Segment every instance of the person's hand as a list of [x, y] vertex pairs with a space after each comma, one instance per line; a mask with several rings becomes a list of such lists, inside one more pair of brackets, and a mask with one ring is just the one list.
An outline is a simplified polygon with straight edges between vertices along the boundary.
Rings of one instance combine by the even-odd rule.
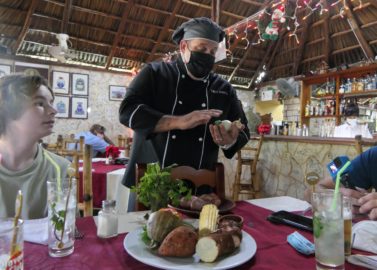
[[360, 205], [361, 207], [360, 199], [366, 195], [365, 191], [359, 190], [350, 189], [342, 187], [341, 186], [340, 191], [344, 196], [351, 197], [352, 199], [352, 210], [353, 214], [361, 214], [364, 213], [360, 211]]
[[368, 217], [372, 220], [376, 220], [377, 218], [377, 193], [375, 192], [373, 192], [366, 195], [365, 195], [359, 199], [358, 200], [359, 206], [360, 204], [359, 212], [363, 214], [368, 214]]
[[179, 125], [181, 130], [184, 130], [194, 128], [197, 126], [206, 124], [210, 121], [212, 117], [218, 117], [222, 114], [222, 110], [211, 109], [209, 110], [198, 110], [179, 117]]
[[232, 123], [230, 130], [226, 131], [224, 126], [222, 125], [214, 125], [212, 124], [209, 126], [210, 132], [215, 143], [221, 146], [233, 144], [236, 141], [240, 131], [244, 129], [244, 125], [240, 126], [242, 127], [237, 127], [237, 123]]

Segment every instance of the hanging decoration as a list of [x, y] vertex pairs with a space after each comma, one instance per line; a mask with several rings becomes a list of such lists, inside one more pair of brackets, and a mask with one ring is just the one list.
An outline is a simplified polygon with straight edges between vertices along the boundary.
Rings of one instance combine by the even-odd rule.
[[[233, 42], [238, 39], [240, 39], [246, 44], [244, 48], [245, 50], [250, 46], [258, 45], [262, 42], [271, 40], [271, 41], [279, 39], [279, 31], [285, 27], [288, 31], [288, 35], [296, 40], [296, 44], [301, 43], [297, 34], [299, 28], [303, 21], [307, 19], [317, 11], [320, 16], [329, 11], [330, 8], [337, 8], [339, 11], [339, 15], [343, 18], [347, 9], [349, 8], [346, 0], [293, 0], [274, 0], [269, 6], [258, 12], [225, 29], [227, 36], [227, 48], [230, 49], [230, 39], [234, 36]], [[250, 42], [248, 33], [254, 30], [257, 30], [258, 40], [255, 42]], [[359, 4], [359, 9], [363, 5], [362, 0], [352, 0], [352, 2]], [[298, 16], [299, 12], [306, 14], [300, 20]]]

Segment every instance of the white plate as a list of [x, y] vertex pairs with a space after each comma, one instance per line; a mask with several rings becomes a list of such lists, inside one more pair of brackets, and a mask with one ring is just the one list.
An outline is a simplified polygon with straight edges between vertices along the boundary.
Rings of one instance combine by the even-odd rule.
[[255, 240], [248, 234], [242, 230], [242, 241], [239, 249], [232, 254], [222, 257], [213, 263], [206, 263], [200, 262], [199, 257], [195, 254], [193, 257], [185, 258], [163, 257], [152, 251], [147, 248], [140, 238], [141, 229], [135, 231], [128, 233], [125, 238], [123, 244], [126, 251], [134, 258], [142, 263], [162, 269], [191, 270], [193, 269], [198, 270], [219, 270], [232, 268], [242, 264], [252, 258], [256, 252], [256, 248], [257, 248]]

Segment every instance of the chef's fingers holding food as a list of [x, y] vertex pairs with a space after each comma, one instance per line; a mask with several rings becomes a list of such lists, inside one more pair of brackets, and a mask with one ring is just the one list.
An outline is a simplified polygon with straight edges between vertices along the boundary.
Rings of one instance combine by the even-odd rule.
[[213, 139], [215, 143], [221, 146], [232, 145], [236, 141], [239, 134], [239, 131], [244, 129], [244, 125], [238, 120], [232, 122], [228, 120], [217, 120], [214, 125], [210, 125], [210, 131]]

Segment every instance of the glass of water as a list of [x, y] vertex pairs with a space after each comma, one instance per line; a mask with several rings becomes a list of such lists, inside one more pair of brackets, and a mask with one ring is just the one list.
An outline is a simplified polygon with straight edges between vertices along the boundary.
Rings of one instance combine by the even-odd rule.
[[344, 269], [344, 263], [345, 259], [344, 250], [344, 231], [343, 208], [343, 197], [341, 193], [334, 193], [334, 191], [328, 190], [313, 193], [312, 199], [314, 236], [316, 264], [317, 269], [332, 269], [337, 270]]
[[53, 257], [63, 257], [72, 254], [74, 250], [74, 243], [75, 239], [74, 236], [75, 228], [76, 206], [77, 201], [76, 198], [76, 179], [72, 178], [63, 178], [61, 179], [54, 179], [47, 182], [48, 190], [48, 210], [49, 226], [48, 247], [49, 255]]

